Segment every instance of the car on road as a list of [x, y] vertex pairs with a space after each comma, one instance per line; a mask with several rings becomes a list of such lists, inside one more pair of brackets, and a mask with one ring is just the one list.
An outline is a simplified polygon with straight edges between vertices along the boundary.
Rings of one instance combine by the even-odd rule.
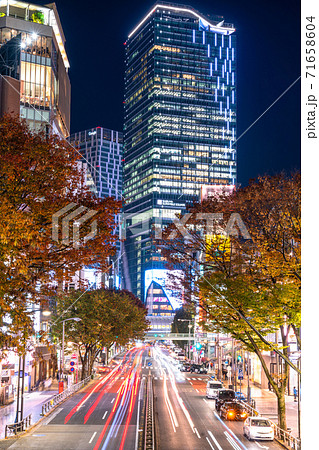
[[228, 401], [233, 401], [236, 399], [235, 395], [235, 391], [231, 389], [220, 389], [218, 392], [215, 403], [215, 407], [216, 411], [219, 411], [222, 404]]
[[207, 369], [204, 365], [196, 364], [192, 364], [190, 368], [190, 372], [198, 373], [202, 373], [207, 374]]
[[180, 360], [181, 361], [185, 361], [186, 359], [186, 357], [184, 353], [183, 352], [179, 352], [176, 357], [176, 359]]
[[244, 436], [249, 440], [270, 440], [270, 441], [274, 440], [274, 428], [272, 424], [268, 419], [261, 417], [249, 417], [244, 421], [243, 432]]
[[248, 416], [248, 414], [245, 407], [240, 403], [236, 401], [232, 401], [234, 402], [226, 402], [221, 405], [219, 413], [221, 418], [223, 418], [227, 420], [245, 420]]
[[237, 400], [240, 400], [244, 402], [247, 402], [247, 398], [246, 397], [242, 392], [238, 391], [235, 394]]
[[185, 362], [181, 365], [180, 370], [180, 371], [185, 372], [190, 372], [190, 370], [191, 364], [189, 363], [185, 363]]
[[215, 399], [217, 396], [219, 390], [223, 388], [223, 386], [222, 382], [213, 380], [209, 380], [207, 383], [206, 390], [206, 398], [211, 399]]

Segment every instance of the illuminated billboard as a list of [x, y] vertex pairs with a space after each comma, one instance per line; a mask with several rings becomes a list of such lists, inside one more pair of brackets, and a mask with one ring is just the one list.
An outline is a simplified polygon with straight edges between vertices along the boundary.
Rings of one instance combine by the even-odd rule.
[[221, 195], [228, 195], [232, 194], [235, 188], [235, 185], [221, 185], [223, 184], [218, 185], [214, 184], [215, 185], [202, 185], [201, 188], [201, 201], [206, 200], [212, 197], [215, 197]]
[[176, 309], [181, 307], [183, 302], [183, 288], [181, 282], [182, 277], [183, 279], [183, 272], [179, 270], [155, 269], [145, 270], [145, 281], [144, 292], [146, 293], [150, 284], [154, 281], [160, 285], [163, 289], [169, 300], [173, 308]]

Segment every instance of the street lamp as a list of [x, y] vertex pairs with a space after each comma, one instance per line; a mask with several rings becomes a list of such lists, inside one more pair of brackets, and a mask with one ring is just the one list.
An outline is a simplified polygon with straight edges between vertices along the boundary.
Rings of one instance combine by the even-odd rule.
[[[189, 323], [188, 326], [189, 331], [188, 334], [188, 358], [190, 361], [190, 331], [192, 327], [191, 323]], [[192, 319], [177, 319], [177, 321], [183, 321], [192, 322]]]
[[75, 317], [76, 318], [71, 318], [63, 320], [62, 322], [63, 326], [62, 337], [62, 361], [60, 358], [60, 374], [61, 372], [60, 380], [64, 381], [62, 379], [64, 372], [64, 349], [65, 331], [65, 322], [68, 321], [73, 320], [77, 322], [81, 321], [83, 319], [79, 318]]

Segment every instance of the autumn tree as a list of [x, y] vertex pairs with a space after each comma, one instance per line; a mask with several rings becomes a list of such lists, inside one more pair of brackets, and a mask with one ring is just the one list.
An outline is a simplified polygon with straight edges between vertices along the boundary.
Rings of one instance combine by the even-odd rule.
[[108, 357], [109, 350], [114, 343], [124, 346], [131, 340], [143, 338], [148, 327], [146, 319], [147, 310], [142, 302], [129, 291], [119, 290], [97, 289], [99, 290], [77, 290], [61, 293], [57, 299], [57, 308], [56, 317], [52, 320], [52, 334], [61, 342], [62, 336], [62, 320], [75, 317], [82, 320], [77, 322], [69, 320], [65, 322], [65, 336], [67, 340], [71, 341], [77, 346], [82, 366], [82, 379], [92, 373], [93, 365], [103, 348], [106, 347]]
[[[184, 265], [188, 285], [193, 293], [187, 297], [191, 303], [195, 293], [201, 300], [198, 305], [205, 310], [207, 322], [203, 324], [207, 330], [227, 332], [257, 354], [267, 377], [277, 396], [280, 427], [286, 428], [284, 396], [288, 380], [290, 363], [288, 356], [288, 335], [291, 327], [294, 331], [300, 348], [301, 344], [300, 335], [300, 177], [298, 173], [288, 176], [282, 174], [272, 177], [265, 176], [251, 182], [247, 187], [237, 190], [231, 195], [221, 194], [192, 207], [188, 222], [183, 221], [182, 242], [173, 226], [167, 230], [163, 244], [163, 253], [172, 265]], [[263, 350], [276, 350], [284, 361], [282, 375], [276, 379], [271, 376], [263, 355]], [[266, 334], [279, 330], [281, 334], [282, 345], [280, 349], [265, 339]]]
[[[32, 329], [32, 318], [29, 313], [29, 306], [36, 303], [40, 305], [63, 283], [68, 281], [84, 266], [93, 266], [99, 271], [108, 271], [109, 256], [115, 254], [115, 215], [120, 212], [121, 203], [111, 198], [97, 199], [85, 183], [86, 174], [79, 162], [80, 156], [68, 143], [53, 135], [47, 136], [43, 133], [36, 133], [30, 130], [25, 121], [9, 116], [0, 119], [0, 194], [1, 198], [0, 211], [1, 216], [0, 229], [0, 318], [1, 322], [0, 345], [2, 349], [14, 347], [24, 348]], [[63, 218], [77, 209], [77, 221], [66, 222], [64, 227], [59, 226]], [[96, 224], [97, 232], [92, 233]]]

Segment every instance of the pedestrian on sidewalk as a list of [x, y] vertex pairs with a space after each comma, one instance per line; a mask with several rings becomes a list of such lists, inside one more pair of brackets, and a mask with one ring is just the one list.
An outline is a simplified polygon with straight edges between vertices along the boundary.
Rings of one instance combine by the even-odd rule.
[[297, 402], [297, 398], [298, 392], [295, 386], [293, 389], [294, 401]]

